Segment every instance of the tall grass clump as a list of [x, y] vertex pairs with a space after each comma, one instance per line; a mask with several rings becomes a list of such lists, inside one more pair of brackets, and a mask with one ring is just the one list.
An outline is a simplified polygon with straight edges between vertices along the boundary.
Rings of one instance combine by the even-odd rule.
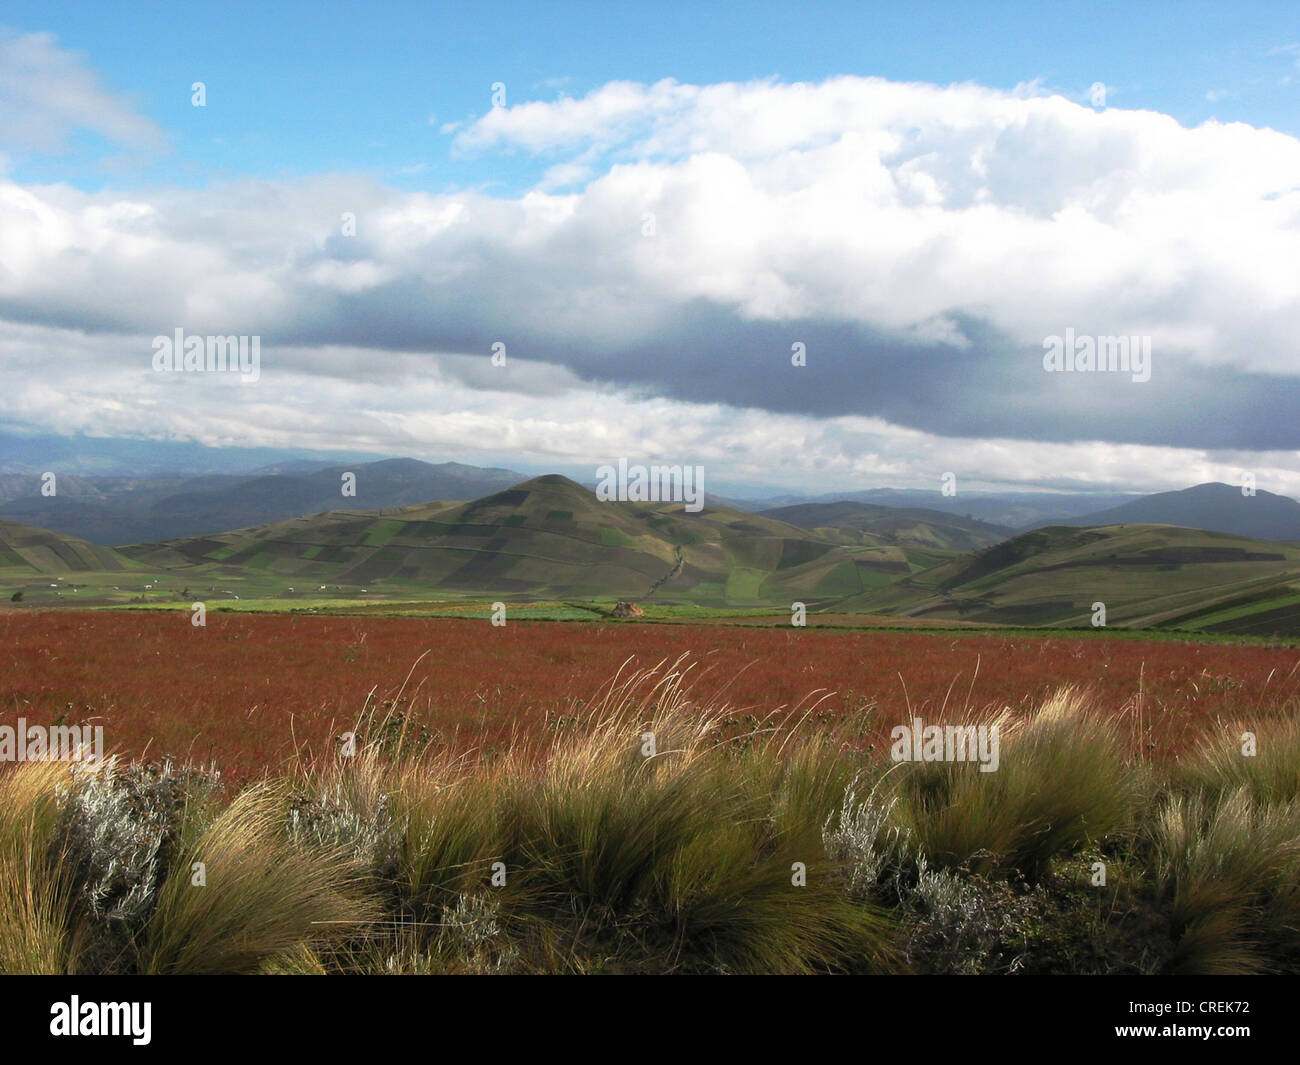
[[[1300, 707], [1292, 704], [1291, 715], [1248, 724], [1243, 721], [1225, 728], [1204, 739], [1192, 759], [1183, 766], [1181, 776], [1186, 783], [1216, 799], [1244, 788], [1256, 803], [1289, 803], [1300, 800]], [[1245, 737], [1246, 732], [1253, 734], [1255, 753], [1248, 755]]]
[[1218, 799], [1199, 794], [1171, 798], [1150, 828], [1152, 869], [1161, 899], [1167, 905], [1177, 944], [1168, 966], [1171, 971], [1204, 974], [1237, 974], [1292, 970], [1300, 955], [1300, 802], [1257, 804], [1244, 786]]
[[1090, 843], [1122, 836], [1130, 831], [1145, 791], [1145, 773], [1126, 759], [1124, 741], [1116, 720], [1093, 713], [1083, 692], [1065, 687], [1046, 699], [1030, 717], [1017, 720], [1004, 713], [981, 723], [968, 713], [961, 724], [983, 724], [1000, 729], [1000, 758], [997, 770], [985, 773], [973, 762], [907, 762], [898, 764], [890, 775], [900, 801], [900, 816], [915, 835], [918, 846], [930, 860], [949, 869], [965, 866], [982, 875], [1021, 874], [1032, 882], [1042, 878], [1054, 858], [1076, 853]]
[[[626, 958], [657, 971], [810, 972], [843, 969], [852, 950], [877, 963], [886, 955], [884, 923], [869, 907], [853, 905], [839, 890], [820, 835], [818, 818], [795, 821], [783, 809], [788, 790], [811, 786], [776, 770], [770, 748], [736, 753], [707, 742], [707, 723], [657, 718], [648, 729], [668, 741], [667, 749], [645, 759], [637, 731], [612, 729], [556, 756], [538, 776], [521, 778], [505, 804], [505, 856], [525, 870], [534, 912], [571, 926], [584, 954], [617, 966]], [[754, 787], [754, 778], [766, 778], [767, 788]]]
[[385, 719], [377, 732], [361, 733], [363, 743], [354, 755], [303, 770], [289, 800], [290, 832], [296, 840], [331, 850], [345, 858], [357, 872], [357, 884], [374, 912], [326, 953], [326, 966], [370, 973], [499, 971], [498, 960], [486, 956], [501, 937], [491, 915], [500, 900], [479, 904], [499, 848], [495, 833], [500, 797], [500, 768], [470, 752], [454, 755], [411, 743]]
[[57, 842], [61, 793], [78, 785], [73, 768], [67, 763], [52, 761], [22, 762], [0, 774], [0, 973], [53, 975], [75, 971], [79, 946], [71, 928], [72, 888], [57, 857], [50, 854]]
[[299, 845], [285, 834], [283, 787], [267, 782], [246, 787], [207, 823], [185, 824], [180, 845], [163, 883], [140, 945], [140, 971], [147, 973], [251, 973], [276, 958], [300, 952], [304, 946], [335, 941], [373, 916], [359, 888], [360, 873], [347, 851]]
[[[368, 944], [369, 955], [403, 971], [444, 971], [469, 944], [475, 956], [474, 971], [653, 972], [820, 972], [893, 964], [889, 926], [876, 908], [845, 896], [826, 853], [820, 823], [841, 796], [845, 773], [832, 751], [772, 720], [738, 735], [724, 709], [697, 706], [690, 698], [683, 668], [661, 666], [614, 679], [580, 726], [548, 740], [524, 737], [496, 760], [434, 757], [396, 762], [366, 757], [334, 767], [314, 787], [354, 793], [372, 810], [380, 793], [388, 796], [396, 866], [383, 887], [392, 937]], [[350, 773], [361, 773], [367, 781], [341, 784]]]

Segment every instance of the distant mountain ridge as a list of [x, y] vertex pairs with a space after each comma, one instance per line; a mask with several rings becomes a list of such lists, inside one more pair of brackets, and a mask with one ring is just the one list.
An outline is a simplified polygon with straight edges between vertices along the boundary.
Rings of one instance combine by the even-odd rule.
[[[0, 474], [36, 474], [52, 470], [83, 476], [145, 478], [158, 476], [185, 477], [222, 473], [247, 474], [269, 466], [297, 463], [331, 466], [350, 459], [350, 451], [336, 452], [280, 447], [216, 447], [185, 440], [163, 440], [21, 432], [0, 428]], [[370, 455], [365, 461], [377, 461], [388, 456]]]
[[768, 499], [752, 509], [767, 510], [797, 505], [855, 502], [897, 508], [920, 508], [973, 519], [1012, 529], [1024, 529], [1039, 522], [1065, 515], [1076, 515], [1118, 505], [1141, 497], [1134, 493], [1108, 493], [1096, 494], [1041, 492], [982, 492], [962, 490], [959, 483], [956, 495], [944, 496], [937, 486], [934, 490], [878, 488], [807, 496], [784, 495]]
[[903, 508], [849, 501], [830, 503], [808, 503], [760, 511], [762, 515], [791, 523], [802, 528], [851, 530], [866, 534], [887, 543], [901, 543], [961, 552], [986, 547], [1015, 535], [1014, 529], [928, 508]]
[[[157, 473], [160, 457], [141, 467], [142, 473], [108, 476], [58, 471], [70, 461], [77, 470], [89, 465], [77, 458], [95, 442], [84, 438], [21, 437], [0, 431], [0, 518], [111, 546], [216, 534], [343, 508], [374, 510], [428, 503], [478, 499], [529, 479], [529, 474], [511, 469], [401, 458], [340, 462], [269, 449], [229, 449], [228, 462], [247, 462], [251, 468], [239, 472]], [[1157, 494], [964, 491], [948, 496], [937, 490], [874, 488], [810, 496], [776, 496], [764, 500], [705, 495], [709, 507], [767, 515], [803, 528], [837, 529], [839, 542], [852, 543], [855, 536], [943, 551], [975, 550], [1020, 532], [1054, 525], [1167, 524], [1275, 541], [1300, 541], [1300, 502], [1263, 490], [1246, 497], [1235, 486], [1211, 483]], [[117, 469], [139, 456], [147, 441], [113, 441], [102, 463]], [[211, 465], [224, 450], [185, 444], [177, 455], [199, 454], [199, 463]], [[41, 473], [51, 465], [58, 476], [58, 493], [51, 498], [40, 493]], [[356, 474], [356, 496], [342, 495], [342, 474]], [[151, 444], [169, 454], [171, 445]], [[272, 460], [253, 465], [253, 457]]]
[[1041, 528], [1049, 525], [1098, 526], [1129, 524], [1165, 524], [1279, 542], [1300, 541], [1300, 503], [1291, 498], [1260, 490], [1246, 496], [1239, 487], [1213, 481], [1178, 491], [1166, 492], [1142, 497], [1112, 508], [1070, 517], [1060, 517], [1035, 523], [1031, 528]]
[[[432, 501], [478, 498], [527, 479], [525, 474], [505, 469], [476, 467], [453, 462], [433, 464], [411, 459], [395, 459], [315, 468], [313, 463], [287, 462], [267, 472], [238, 475], [218, 474], [193, 477], [98, 478], [67, 475], [58, 478], [55, 497], [40, 495], [38, 478], [27, 475], [0, 475], [0, 506], [0, 518], [76, 536], [99, 544], [120, 545], [218, 533], [346, 507], [382, 509]], [[343, 474], [354, 473], [356, 496], [343, 496]]]

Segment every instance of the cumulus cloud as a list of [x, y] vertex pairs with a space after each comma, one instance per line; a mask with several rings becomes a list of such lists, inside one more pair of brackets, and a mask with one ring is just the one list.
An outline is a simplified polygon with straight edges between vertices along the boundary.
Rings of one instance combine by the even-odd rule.
[[87, 130], [120, 145], [156, 148], [163, 144], [162, 132], [153, 121], [139, 114], [127, 99], [103, 86], [94, 71], [86, 66], [81, 57], [60, 47], [53, 33], [20, 34], [0, 27], [0, 147], [54, 152], [64, 149], [74, 131]]
[[[437, 405], [439, 423], [478, 433], [477, 411], [522, 449], [551, 454], [642, 442], [676, 441], [745, 463], [873, 478], [928, 478], [955, 465], [948, 448], [989, 478], [1083, 482], [1127, 468], [1127, 485], [1168, 471], [1166, 485], [1188, 483], [1230, 454], [1288, 455], [1300, 447], [1300, 366], [1293, 356], [1300, 315], [1299, 140], [1239, 123], [1184, 127], [1161, 113], [1091, 108], [1030, 86], [1015, 92], [845, 77], [816, 84], [608, 84], [583, 97], [498, 107], [455, 131], [455, 154], [516, 153], [538, 161], [538, 185], [521, 196], [403, 193], [348, 175], [133, 195], [0, 183], [0, 317], [49, 335], [109, 338], [134, 360], [158, 333], [260, 334], [296, 409], [311, 395], [364, 439], [430, 440], [428, 415], [397, 413], [432, 380], [460, 406]], [[1151, 337], [1151, 379], [1043, 371], [1044, 338], [1071, 328], [1079, 335]], [[796, 444], [764, 445], [763, 424], [790, 433]], [[494, 343], [507, 345], [508, 370], [487, 362]], [[343, 236], [342, 214], [356, 215], [356, 236]], [[794, 344], [805, 346], [807, 366], [790, 364]], [[37, 408], [37, 389], [15, 393]]]

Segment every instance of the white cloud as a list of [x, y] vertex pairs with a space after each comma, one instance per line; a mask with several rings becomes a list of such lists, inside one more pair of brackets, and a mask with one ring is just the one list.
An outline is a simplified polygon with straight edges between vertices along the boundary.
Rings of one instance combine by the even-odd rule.
[[50, 152], [64, 150], [73, 131], [86, 129], [120, 145], [155, 148], [163, 146], [163, 134], [153, 121], [137, 113], [126, 98], [103, 87], [95, 73], [84, 65], [81, 57], [60, 47], [53, 33], [20, 34], [0, 28], [0, 143], [9, 148]]
[[298, 351], [264, 347], [261, 380], [251, 385], [217, 375], [158, 374], [150, 368], [149, 337], [92, 338], [36, 327], [14, 327], [0, 337], [0, 389], [32, 422], [57, 432], [139, 436], [142, 409], [148, 410], [147, 435], [157, 439], [185, 439], [213, 445], [298, 447], [337, 451], [342, 440], [355, 449], [474, 461], [509, 455], [519, 466], [583, 468], [622, 456], [703, 464], [713, 480], [808, 491], [877, 486], [937, 488], [943, 471], [958, 470], [962, 490], [1002, 489], [1036, 483], [1081, 489], [1110, 486], [1152, 491], [1211, 480], [1233, 483], [1249, 468], [1268, 490], [1300, 497], [1300, 476], [1294, 452], [1218, 454], [1202, 449], [1119, 446], [1101, 440], [1062, 444], [942, 436], [911, 430], [877, 418], [850, 417], [820, 419], [642, 397], [586, 385], [558, 367], [530, 364], [493, 367], [489, 361], [329, 347]]
[[[671, 439], [745, 470], [782, 469], [857, 477], [932, 477], [951, 447], [986, 478], [1190, 482], [1183, 470], [1212, 468], [1185, 436], [1211, 430], [1221, 401], [1243, 446], [1274, 451], [1295, 426], [1242, 415], [1254, 397], [1277, 400], [1277, 388], [1244, 374], [1300, 378], [1293, 339], [1300, 331], [1300, 140], [1238, 123], [1185, 128], [1164, 114], [1083, 106], [1029, 85], [1016, 92], [838, 77], [819, 84], [607, 84], [584, 97], [498, 108], [454, 131], [457, 153], [535, 152], [546, 176], [525, 196], [401, 193], [346, 175], [126, 196], [0, 182], [0, 318], [37, 324], [66, 349], [170, 331], [262, 334], [279, 354], [260, 396], [284, 395], [209, 414], [216, 393], [177, 385], [167, 417], [209, 419], [298, 446], [351, 434], [392, 451], [401, 440], [450, 447], [460, 434], [498, 433], [519, 450], [555, 456]], [[1069, 327], [1080, 333], [1152, 335], [1156, 370], [1145, 394], [1043, 379], [1041, 339]], [[57, 403], [31, 361], [7, 393], [28, 418], [130, 417], [106, 405], [111, 375], [100, 367], [76, 380], [77, 407]], [[497, 388], [475, 368], [493, 340], [506, 342], [521, 376]], [[787, 355], [793, 340], [810, 342], [808, 381], [792, 377]], [[357, 237], [341, 236], [340, 213], [357, 215]], [[959, 429], [974, 410], [981, 432]]]

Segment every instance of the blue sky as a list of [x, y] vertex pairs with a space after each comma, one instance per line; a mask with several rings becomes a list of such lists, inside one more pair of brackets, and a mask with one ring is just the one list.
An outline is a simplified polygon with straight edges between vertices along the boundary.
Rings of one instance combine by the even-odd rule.
[[[1253, 473], [1263, 489], [1300, 496], [1300, 273], [1300, 7], [1294, 4], [488, 4], [67, 4], [8, 0], [0, 23], [0, 431], [420, 457], [582, 474], [617, 458], [707, 465], [718, 490], [930, 488], [951, 471], [968, 487], [1158, 491]], [[189, 336], [258, 338], [261, 363], [256, 378], [161, 371], [152, 355], [178, 328]], [[1142, 373], [1044, 359], [1067, 334], [1092, 350], [1151, 351]]]
[[[698, 84], [768, 78], [799, 82], [848, 73], [945, 84], [966, 81], [1010, 90], [1027, 81], [1082, 100], [1096, 81], [1106, 84], [1110, 106], [1161, 111], [1190, 126], [1215, 117], [1300, 134], [1300, 6], [1293, 3], [689, 3], [504, 3], [480, 4], [257, 2], [187, 5], [182, 16], [171, 3], [71, 3], [7, 0], [0, 22], [21, 30], [55, 32], [64, 47], [84, 52], [107, 86], [127, 94], [166, 131], [173, 150], [162, 158], [137, 159], [131, 179], [190, 185], [247, 174], [269, 179], [338, 170], [363, 170], [398, 188], [416, 189], [481, 188], [489, 193], [516, 194], [539, 176], [541, 162], [519, 154], [488, 158], [455, 157], [442, 125], [479, 116], [489, 107], [492, 83], [505, 84], [508, 103], [584, 95], [613, 79], [652, 82], [667, 78]], [[86, 150], [63, 158], [21, 160], [12, 172], [24, 180], [71, 180], [88, 189], [123, 178], [99, 165], [103, 142], [84, 137]], [[190, 106], [190, 85], [201, 80], [208, 86], [208, 106], [201, 111]]]

